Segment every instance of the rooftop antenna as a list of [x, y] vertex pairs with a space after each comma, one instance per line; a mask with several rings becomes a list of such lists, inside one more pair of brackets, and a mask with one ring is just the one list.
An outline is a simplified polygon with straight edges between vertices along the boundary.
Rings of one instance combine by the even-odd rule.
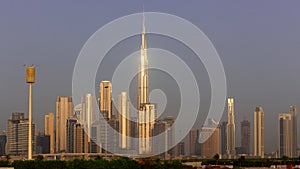
[[143, 29], [142, 27], [143, 31], [142, 29], [143, 33], [145, 33], [145, 20], [144, 7], [144, 3], [142, 7], [143, 21]]

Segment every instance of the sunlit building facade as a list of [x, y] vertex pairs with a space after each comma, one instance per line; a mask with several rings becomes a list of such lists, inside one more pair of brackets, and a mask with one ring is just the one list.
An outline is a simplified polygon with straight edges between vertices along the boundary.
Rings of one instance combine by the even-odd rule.
[[290, 114], [279, 114], [278, 117], [278, 135], [278, 140], [279, 146], [278, 144], [279, 153], [279, 157], [287, 156], [288, 157], [292, 157], [292, 119], [292, 115]]
[[[24, 113], [12, 113], [12, 118], [8, 120], [7, 131], [7, 154], [14, 155], [27, 155], [28, 153], [28, 138], [29, 126], [28, 119], [24, 119]], [[31, 152], [35, 152], [35, 125], [36, 124], [32, 123], [32, 147], [33, 151]]]
[[155, 104], [144, 104], [143, 109], [139, 111], [138, 118], [138, 126], [139, 132], [138, 130], [139, 136], [139, 154], [151, 154], [152, 152], [152, 144], [153, 144], [152, 140], [153, 132], [155, 121], [156, 108]]
[[66, 123], [68, 118], [73, 116], [73, 107], [72, 98], [70, 97], [63, 97], [59, 96], [57, 99], [56, 104], [56, 151], [57, 153], [66, 151]]
[[264, 112], [262, 107], [256, 107], [256, 108], [254, 112], [254, 126], [253, 139], [254, 137], [253, 146], [254, 149], [253, 154], [254, 156], [264, 158]]
[[102, 81], [100, 84], [100, 90], [99, 105], [99, 109], [102, 114], [105, 120], [106, 119], [111, 119], [112, 115], [112, 85], [110, 81]]
[[228, 106], [228, 118], [226, 134], [227, 134], [227, 154], [228, 158], [234, 158], [235, 154], [235, 128], [234, 111], [234, 98], [228, 98], [227, 102]]
[[203, 139], [201, 142], [201, 157], [204, 158], [212, 158], [214, 155], [219, 154], [220, 154], [220, 127], [218, 123], [212, 119], [209, 119], [209, 123], [201, 127], [201, 139]]
[[130, 120], [130, 104], [128, 100], [127, 99], [127, 93], [125, 92], [121, 92], [118, 96], [118, 111], [119, 131], [121, 132], [119, 132], [121, 136], [119, 138], [119, 147], [122, 149], [130, 149], [131, 146], [130, 143], [131, 125]]
[[139, 150], [139, 154], [151, 154], [152, 152], [152, 139], [155, 119], [156, 111], [156, 105], [154, 104], [149, 103], [148, 92], [148, 60], [147, 55], [146, 38], [145, 23], [145, 19], [143, 15], [142, 33], [142, 37], [141, 42], [142, 40], [140, 55], [140, 61], [138, 69], [138, 94], [137, 99], [138, 117], [138, 121], [137, 119], [138, 126]]
[[241, 143], [242, 153], [245, 154], [249, 154], [250, 152], [250, 131], [251, 133], [250, 128], [250, 122], [247, 120], [243, 120], [241, 123]]
[[55, 129], [54, 117], [54, 113], [51, 112], [45, 115], [44, 124], [44, 132], [46, 136], [47, 134], [50, 138], [50, 152], [52, 155], [55, 151], [55, 134], [54, 127]]

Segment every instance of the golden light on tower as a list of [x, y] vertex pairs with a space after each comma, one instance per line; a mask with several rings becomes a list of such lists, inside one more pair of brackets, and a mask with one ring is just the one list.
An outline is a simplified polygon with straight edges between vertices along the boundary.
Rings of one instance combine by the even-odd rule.
[[26, 83], [29, 83], [29, 96], [28, 115], [29, 113], [28, 120], [29, 125], [28, 138], [28, 160], [31, 160], [32, 158], [32, 84], [35, 83], [35, 67], [33, 66], [27, 66], [26, 69]]

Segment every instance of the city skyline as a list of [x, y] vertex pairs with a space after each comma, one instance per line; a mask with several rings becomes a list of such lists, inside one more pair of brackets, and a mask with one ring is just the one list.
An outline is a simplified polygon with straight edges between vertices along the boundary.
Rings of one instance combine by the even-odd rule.
[[[288, 41], [288, 45], [282, 44], [275, 44], [281, 51], [277, 51], [274, 46], [274, 42], [269, 46], [268, 36], [275, 36], [282, 27], [272, 29], [270, 34], [267, 33], [258, 40], [261, 45], [265, 44], [267, 49], [263, 49], [253, 43], [257, 41], [248, 36], [244, 36], [244, 40], [239, 39], [237, 36], [249, 31], [245, 27], [254, 24], [263, 29], [260, 31], [256, 29], [252, 35], [264, 33], [269, 27], [261, 23], [265, 20], [255, 17], [258, 15], [250, 16], [245, 12], [235, 9], [238, 14], [241, 14], [241, 18], [231, 13], [225, 15], [227, 21], [234, 24], [235, 21], [247, 22], [240, 19], [243, 17], [248, 18], [248, 24], [244, 27], [241, 25], [236, 25], [242, 30], [235, 32], [229, 30], [231, 24], [226, 24], [223, 27], [217, 23], [222, 15], [222, 10], [213, 15], [217, 18], [213, 20], [205, 19], [205, 15], [212, 14], [206, 10], [199, 12], [196, 16], [186, 10], [178, 12], [181, 3], [176, 3], [168, 8], [164, 5], [157, 7], [154, 2], [145, 4], [147, 10], [159, 10], [176, 14], [185, 17], [198, 26], [211, 38], [222, 58], [228, 78], [228, 94], [236, 99], [236, 124], [237, 124], [246, 116], [253, 127], [253, 107], [260, 105], [264, 106], [265, 115], [272, 123], [277, 124], [277, 114], [281, 112], [288, 112], [287, 108], [291, 105], [295, 105], [299, 107], [300, 97], [298, 90], [300, 82], [291, 77], [297, 77], [299, 53], [295, 44], [298, 36], [292, 36], [293, 32], [297, 32], [293, 26], [289, 27], [290, 31], [286, 28], [283, 28], [287, 37], [279, 35], [281, 39]], [[113, 18], [132, 13], [125, 10], [125, 8], [120, 7], [121, 12], [97, 22], [101, 12], [91, 21], [83, 21], [88, 28], [74, 28], [74, 32], [69, 33], [67, 37], [72, 37], [69, 35], [76, 35], [73, 40], [78, 42], [67, 45], [66, 49], [53, 44], [53, 42], [46, 43], [46, 40], [38, 38], [40, 34], [50, 31], [45, 27], [40, 26], [40, 23], [45, 23], [38, 17], [34, 17], [30, 19], [33, 15], [39, 12], [39, 8], [45, 8], [42, 3], [40, 7], [35, 6], [32, 12], [25, 13], [23, 17], [17, 12], [17, 8], [24, 12], [25, 9], [17, 5], [7, 3], [8, 9], [13, 9], [14, 15], [10, 18], [12, 22], [5, 20], [4, 30], [0, 32], [6, 41], [0, 41], [3, 47], [2, 54], [5, 66], [1, 70], [1, 76], [4, 80], [1, 85], [0, 89], [6, 97], [2, 97], [3, 117], [4, 120], [9, 119], [12, 112], [24, 112], [27, 117], [27, 105], [25, 101], [26, 97], [27, 89], [24, 83], [24, 74], [21, 65], [25, 62], [33, 62], [41, 66], [37, 69], [37, 82], [34, 88], [34, 121], [37, 125], [36, 128], [43, 132], [44, 115], [50, 112], [55, 112], [55, 98], [58, 96], [71, 96], [71, 83], [69, 82], [71, 74], [71, 68], [65, 65], [74, 63], [74, 59], [84, 42], [93, 31]], [[292, 7], [291, 11], [295, 11], [287, 14], [275, 14], [277, 8], [287, 11], [288, 5], [279, 6], [278, 1], [271, 10], [267, 14], [268, 9], [262, 6], [258, 7], [257, 12], [263, 16], [270, 24], [277, 25], [277, 22], [272, 20], [273, 17], [283, 19], [278, 22], [293, 25], [297, 28], [299, 22], [293, 23], [293, 18], [299, 14], [297, 10]], [[36, 31], [38, 29], [33, 26], [26, 23], [24, 27], [12, 21], [18, 21], [24, 18], [32, 22], [37, 21], [37, 25], [43, 28], [35, 33], [28, 30], [33, 27]], [[277, 140], [277, 132], [269, 132], [273, 130], [269, 125], [265, 124], [266, 139], [271, 139], [265, 141]], [[61, 33], [67, 33], [64, 27], [62, 32], [55, 29], [51, 31], [54, 35], [54, 42], [64, 39]], [[273, 141], [270, 145], [266, 145], [265, 150], [266, 153], [277, 150], [277, 141]], [[22, 32], [17, 33], [9, 37], [5, 35], [9, 27]], [[22, 50], [12, 51], [6, 48], [5, 42]], [[140, 4], [137, 4], [130, 7], [131, 11], [140, 12]], [[23, 39], [31, 39], [24, 34], [27, 32], [34, 38], [22, 48], [25, 43]], [[232, 44], [225, 44], [226, 40], [230, 40], [229, 35], [233, 36]], [[150, 46], [158, 41], [150, 38], [148, 43]], [[263, 82], [258, 85], [254, 84], [255, 79], [259, 78]], [[258, 70], [252, 71], [253, 66], [247, 67], [247, 63], [252, 63]], [[219, 9], [212, 3], [206, 3], [212, 9]], [[45, 16], [51, 18], [52, 13], [48, 11], [44, 11]], [[65, 14], [62, 10], [58, 10], [62, 15], [69, 19], [73, 19]], [[2, 120], [1, 129], [6, 129], [6, 122]], [[237, 51], [231, 50], [231, 48], [242, 48], [245, 50]], [[60, 56], [61, 60], [57, 64], [57, 59], [54, 55]], [[70, 23], [76, 25], [77, 20], [75, 19], [70, 21]], [[234, 8], [225, 4], [225, 10]], [[22, 38], [19, 42], [15, 39], [22, 34]], [[77, 34], [84, 29], [82, 37]], [[254, 10], [253, 4], [249, 2], [250, 8]], [[40, 51], [33, 52], [35, 48], [42, 49]], [[44, 47], [36, 44], [41, 41]], [[236, 132], [236, 138], [239, 138], [239, 132]], [[8, 15], [9, 11], [3, 10], [4, 13]], [[27, 28], [23, 30], [17, 28], [18, 25], [22, 28]], [[77, 7], [70, 10], [74, 13]], [[267, 50], [276, 50], [270, 53], [266, 51]], [[189, 5], [192, 9], [196, 10], [197, 8]], [[262, 68], [266, 65], [270, 66], [266, 69]], [[240, 139], [236, 139], [238, 147]], [[63, 24], [52, 21], [49, 23]], [[71, 41], [66, 39], [66, 45]], [[55, 85], [52, 81], [60, 82]], [[245, 9], [247, 7], [237, 3]], [[250, 51], [259, 51], [244, 54]], [[262, 97], [256, 94], [261, 92]], [[240, 131], [238, 127], [236, 126], [236, 131]], [[57, 67], [54, 71], [53, 64]], [[95, 7], [91, 11], [96, 12]], [[125, 3], [124, 6], [128, 7], [129, 5]], [[286, 21], [281, 21], [286, 17]], [[271, 76], [266, 76], [269, 72]], [[244, 79], [249, 77], [249, 81]], [[280, 98], [275, 96], [280, 94]], [[200, 125], [195, 127], [200, 129]], [[82, 17], [89, 16], [84, 14]], [[267, 77], [268, 80], [262, 80]], [[202, 8], [200, 4], [198, 8]], [[7, 68], [8, 64], [11, 68]], [[266, 94], [262, 94], [263, 90]], [[7, 74], [7, 71], [12, 73]], [[271, 17], [268, 15], [275, 15]], [[224, 113], [226, 117], [226, 111]]]

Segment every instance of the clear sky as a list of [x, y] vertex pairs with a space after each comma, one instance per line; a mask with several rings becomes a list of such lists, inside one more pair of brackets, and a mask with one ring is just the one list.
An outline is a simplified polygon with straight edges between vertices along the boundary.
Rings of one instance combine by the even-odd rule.
[[[34, 119], [39, 129], [43, 129], [44, 115], [49, 112], [55, 112], [55, 103], [57, 95], [71, 96], [72, 77], [73, 67], [79, 52], [87, 39], [102, 26], [116, 18], [141, 11], [143, 3], [146, 11], [170, 13], [186, 19], [200, 28], [214, 44], [223, 62], [227, 77], [228, 95], [236, 99], [236, 113], [237, 137], [240, 133], [239, 127], [241, 120], [246, 119], [253, 121], [253, 112], [256, 106], [263, 106], [265, 113], [265, 148], [267, 153], [277, 149], [277, 121], [278, 113], [288, 111], [291, 104], [295, 104], [299, 109], [300, 105], [300, 16], [300, 1], [255, 0], [249, 1], [217, 1], [213, 0], [207, 1], [161, 1], [157, 0], [145, 1], [61, 1], [57, 0], [45, 1], [23, 1], [1, 0], [0, 5], [0, 109], [1, 114], [0, 123], [0, 129], [6, 129], [7, 120], [13, 112], [27, 112], [27, 88], [23, 64], [38, 64], [37, 82], [34, 86]], [[157, 36], [148, 37], [148, 47], [158, 47], [161, 42]], [[133, 51], [138, 49], [140, 41], [133, 42], [134, 38], [128, 42], [136, 43], [131, 46]], [[165, 45], [163, 47], [171, 49], [173, 45]], [[241, 142], [237, 138], [237, 145]], [[300, 138], [297, 142], [300, 146]], [[107, 63], [112, 63], [113, 59]]]

